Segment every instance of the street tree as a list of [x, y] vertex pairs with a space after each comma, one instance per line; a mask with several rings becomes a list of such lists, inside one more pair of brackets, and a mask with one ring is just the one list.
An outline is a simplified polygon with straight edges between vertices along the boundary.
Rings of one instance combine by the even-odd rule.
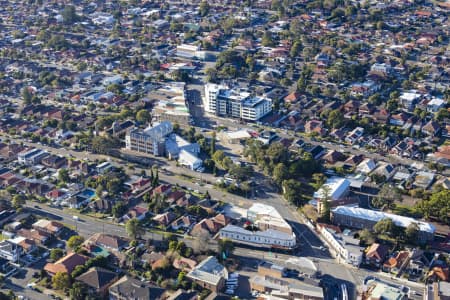
[[286, 179], [287, 179], [289, 175], [289, 171], [285, 164], [281, 163], [278, 163], [273, 170], [273, 178], [275, 182], [279, 185]]
[[68, 25], [70, 25], [77, 21], [78, 19], [78, 17], [76, 13], [75, 7], [71, 5], [66, 5], [63, 10], [61, 14], [63, 19], [63, 22]]
[[52, 285], [54, 289], [58, 290], [65, 291], [70, 287], [71, 283], [69, 275], [65, 272], [57, 272], [52, 278]]
[[23, 87], [21, 93], [22, 98], [26, 105], [27, 104], [31, 104], [33, 96], [28, 87]]
[[73, 235], [75, 236], [71, 236], [67, 242], [67, 246], [71, 249], [75, 251], [81, 246], [84, 241], [84, 239], [83, 237], [78, 235]]
[[147, 123], [151, 120], [151, 116], [149, 111], [146, 109], [142, 109], [138, 111], [136, 115], [136, 120], [141, 123]]
[[63, 257], [64, 253], [62, 249], [58, 248], [54, 248], [50, 250], [50, 259], [53, 259], [51, 260], [56, 261], [62, 257]]
[[290, 180], [285, 180], [282, 182], [283, 196], [286, 200], [292, 204], [297, 206], [300, 205], [302, 199], [301, 195], [302, 187], [301, 183], [294, 179], [288, 179]]
[[192, 246], [194, 253], [199, 254], [207, 251], [208, 249], [209, 243], [211, 239], [211, 235], [206, 231], [201, 229], [198, 233], [194, 234], [194, 240]]
[[58, 180], [63, 183], [67, 183], [70, 180], [69, 173], [68, 169], [62, 168], [58, 170]]
[[22, 207], [22, 206], [26, 204], [26, 201], [25, 196], [24, 196], [20, 194], [16, 194], [12, 199], [12, 206], [17, 209]]
[[129, 236], [135, 240], [144, 234], [145, 231], [141, 225], [139, 220], [135, 218], [131, 218], [125, 225], [125, 228], [128, 235]]
[[364, 229], [359, 232], [359, 236], [360, 240], [364, 242], [366, 245], [370, 245], [374, 243], [375, 241], [375, 237], [373, 233], [369, 230], [368, 229]]
[[86, 285], [82, 283], [77, 281], [72, 286], [69, 291], [69, 296], [71, 300], [85, 300], [87, 296], [87, 287]]
[[209, 12], [210, 8], [208, 1], [204, 0], [200, 3], [199, 8], [199, 15], [203, 17], [207, 16]]
[[380, 190], [377, 196], [378, 197], [373, 198], [372, 203], [376, 208], [379, 208], [383, 210], [386, 209], [391, 209], [395, 206], [395, 202], [398, 201], [398, 202], [402, 201], [402, 195], [400, 191], [396, 188], [388, 184], [384, 184]]
[[228, 239], [220, 239], [218, 242], [218, 251], [220, 259], [227, 258], [233, 253], [234, 249], [235, 248], [233, 243], [232, 240]]

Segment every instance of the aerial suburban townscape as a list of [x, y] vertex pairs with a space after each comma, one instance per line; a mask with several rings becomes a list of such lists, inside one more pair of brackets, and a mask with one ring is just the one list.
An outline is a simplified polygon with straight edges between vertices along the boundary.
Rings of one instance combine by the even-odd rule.
[[337, 300], [450, 300], [450, 0], [0, 0], [0, 299], [27, 299], [194, 300], [198, 299]]

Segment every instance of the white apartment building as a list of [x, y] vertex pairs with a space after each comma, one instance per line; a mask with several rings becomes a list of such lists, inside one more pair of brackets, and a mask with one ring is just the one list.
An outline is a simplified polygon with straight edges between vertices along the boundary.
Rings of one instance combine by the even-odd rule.
[[231, 89], [223, 85], [218, 85], [209, 83], [205, 85], [205, 95], [203, 102], [205, 111], [220, 116], [229, 117], [252, 121], [257, 121], [272, 111], [272, 102], [270, 99], [261, 97], [253, 97], [247, 90], [239, 89]]

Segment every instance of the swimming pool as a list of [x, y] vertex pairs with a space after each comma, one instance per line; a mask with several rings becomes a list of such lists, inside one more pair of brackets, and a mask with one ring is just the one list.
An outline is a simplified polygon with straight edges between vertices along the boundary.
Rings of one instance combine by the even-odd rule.
[[94, 190], [90, 189], [86, 189], [79, 193], [79, 196], [81, 196], [87, 199], [91, 199], [92, 198], [96, 196], [94, 195], [96, 195]]

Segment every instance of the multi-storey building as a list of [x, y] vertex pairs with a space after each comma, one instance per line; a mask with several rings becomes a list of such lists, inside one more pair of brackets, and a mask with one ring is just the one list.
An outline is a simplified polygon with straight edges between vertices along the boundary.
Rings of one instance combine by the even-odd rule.
[[157, 156], [164, 155], [165, 151], [165, 138], [172, 132], [173, 128], [171, 122], [163, 122], [151, 127], [149, 127], [143, 130], [139, 129], [132, 129], [128, 131], [125, 138], [126, 148], [127, 149], [143, 153], [151, 154]]
[[205, 85], [205, 90], [204, 107], [206, 112], [214, 114], [218, 116], [237, 118], [250, 121], [257, 121], [272, 111], [272, 102], [269, 98], [252, 96], [247, 90], [241, 89], [231, 89], [223, 85], [218, 85], [209, 83]]

